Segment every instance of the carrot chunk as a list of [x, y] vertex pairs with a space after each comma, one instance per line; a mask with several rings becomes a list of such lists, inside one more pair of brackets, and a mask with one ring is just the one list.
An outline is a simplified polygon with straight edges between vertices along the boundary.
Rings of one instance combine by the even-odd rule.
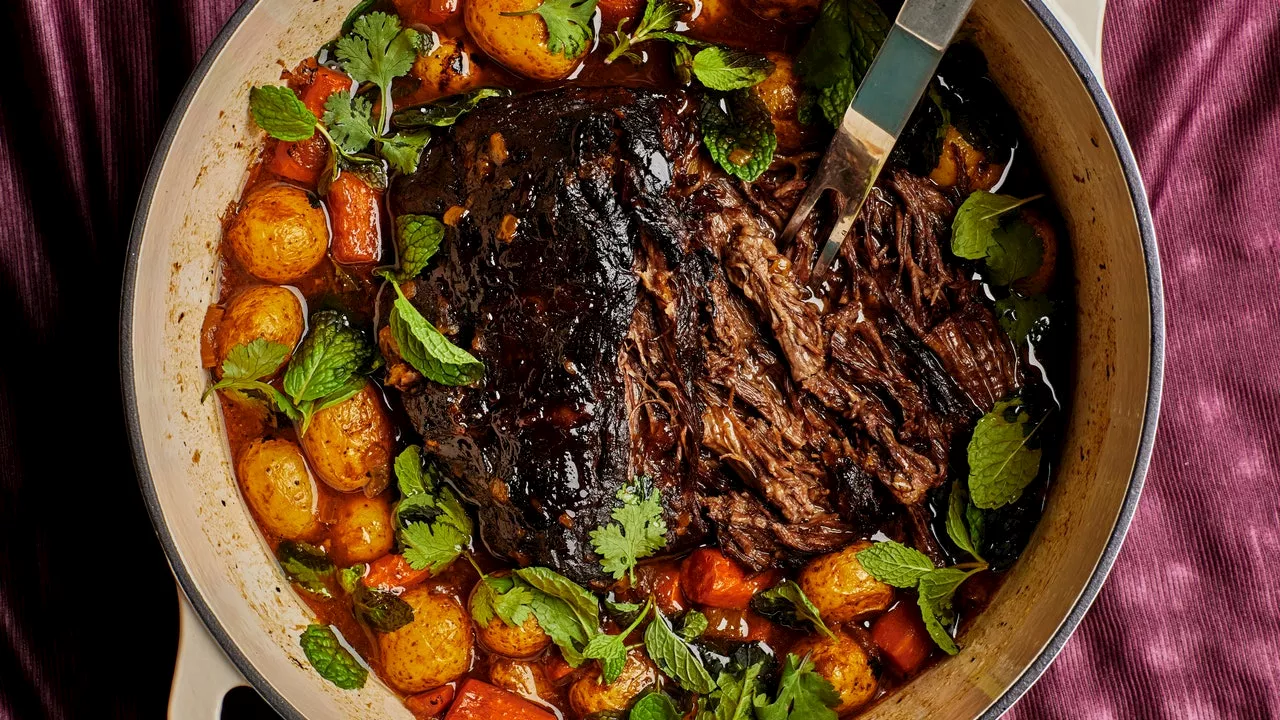
[[398, 587], [407, 588], [412, 587], [424, 581], [430, 577], [430, 569], [417, 570], [413, 569], [403, 555], [395, 554], [388, 554], [372, 562], [363, 581], [367, 587], [388, 589]]
[[[314, 186], [328, 159], [328, 145], [324, 137], [318, 133], [308, 139], [296, 142], [279, 142], [268, 166], [268, 170], [281, 177]], [[351, 79], [344, 74], [326, 67], [320, 67], [315, 71], [311, 83], [300, 90], [300, 96], [305, 106], [319, 118], [323, 117], [327, 100], [333, 93], [351, 88]]]
[[420, 720], [429, 720], [440, 716], [454, 699], [455, 695], [455, 688], [449, 684], [428, 691], [410, 696], [405, 699], [405, 706]]
[[702, 548], [693, 552], [682, 564], [680, 582], [685, 597], [698, 605], [730, 609], [746, 609], [753, 595], [775, 583], [777, 578], [774, 572], [766, 572], [749, 575], [734, 561], [717, 549]]
[[932, 652], [933, 643], [929, 636], [917, 607], [912, 603], [900, 602], [887, 612], [880, 616], [873, 622], [870, 633], [873, 641], [879, 646], [893, 667], [904, 676], [910, 676], [917, 671]]
[[381, 193], [370, 186], [353, 173], [343, 171], [330, 185], [327, 198], [332, 234], [330, 252], [334, 261], [343, 264], [373, 263], [379, 260], [381, 253], [381, 239], [379, 227]]
[[554, 716], [520, 696], [489, 684], [470, 678], [462, 683], [456, 699], [444, 720], [489, 720], [497, 718], [503, 720], [555, 720]]

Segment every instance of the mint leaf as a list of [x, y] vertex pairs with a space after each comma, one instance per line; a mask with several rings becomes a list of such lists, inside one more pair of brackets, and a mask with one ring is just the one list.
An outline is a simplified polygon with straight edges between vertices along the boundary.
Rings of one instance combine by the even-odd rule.
[[410, 623], [414, 618], [413, 607], [394, 593], [371, 589], [362, 584], [357, 584], [353, 594], [354, 612], [357, 617], [375, 631], [386, 633], [394, 631]]
[[563, 601], [572, 609], [580, 625], [588, 635], [593, 634], [599, 630], [599, 605], [595, 596], [574, 582], [550, 569], [542, 567], [532, 567], [515, 570], [514, 575], [547, 596]]
[[776, 701], [771, 703], [766, 695], [757, 695], [754, 702], [756, 720], [837, 720], [838, 716], [833, 709], [840, 704], [840, 696], [830, 682], [814, 671], [813, 663], [809, 658], [799, 659], [793, 654], [788, 654], [783, 668]]
[[982, 417], [975, 426], [968, 448], [969, 477], [968, 486], [973, 504], [979, 508], [992, 509], [1004, 506], [1016, 500], [1027, 486], [1038, 474], [1042, 452], [1039, 447], [1032, 447], [1031, 442], [1045, 418], [1034, 424], [1020, 398], [998, 402], [994, 409]]
[[332, 584], [335, 566], [323, 550], [310, 544], [285, 540], [278, 545], [276, 554], [283, 570], [291, 583], [318, 597], [328, 599], [333, 597]]
[[644, 636], [644, 643], [649, 656], [660, 669], [685, 689], [695, 693], [704, 694], [712, 692], [716, 686], [701, 660], [683, 639], [674, 632], [665, 616], [655, 608], [654, 617], [646, 629]]
[[596, 659], [600, 662], [602, 679], [605, 684], [611, 684], [618, 679], [626, 663], [628, 651], [626, 641], [628, 637], [644, 619], [652, 605], [651, 600], [626, 629], [615, 635], [600, 633], [590, 638], [583, 651], [583, 656], [588, 659]]
[[1053, 302], [1043, 295], [1024, 297], [1016, 293], [1012, 293], [1007, 297], [996, 301], [995, 306], [1000, 324], [1013, 342], [1020, 345], [1030, 339], [1036, 341], [1041, 337], [1048, 326], [1053, 307]]
[[370, 362], [374, 353], [363, 332], [349, 324], [345, 316], [336, 311], [324, 310], [313, 314], [310, 319], [311, 329], [292, 357], [284, 376], [284, 390], [296, 404], [324, 399], [328, 395], [347, 388], [353, 376]]
[[704, 709], [699, 712], [696, 720], [751, 720], [754, 716], [754, 700], [759, 693], [759, 676], [763, 668], [763, 663], [758, 662], [747, 667], [740, 675], [724, 671], [720, 672], [715, 684], [715, 689], [706, 697]]
[[376, 134], [372, 126], [372, 105], [367, 99], [360, 97], [353, 98], [349, 91], [344, 90], [332, 94], [325, 103], [325, 110], [323, 121], [332, 139], [345, 153], [354, 154], [363, 151], [373, 139]]
[[682, 624], [678, 634], [685, 640], [690, 642], [698, 638], [706, 631], [709, 626], [709, 622], [706, 615], [696, 610], [688, 610], [682, 619]]
[[362, 584], [359, 581], [363, 578], [367, 571], [367, 567], [364, 563], [341, 569], [338, 575], [339, 584], [346, 593], [350, 594], [354, 594]]
[[536, 13], [543, 18], [548, 33], [547, 48], [552, 54], [558, 53], [571, 58], [579, 56], [587, 50], [593, 35], [592, 20], [598, 0], [544, 0], [537, 8], [526, 11], [500, 13], [505, 16], [522, 16]]
[[427, 493], [435, 489], [431, 478], [423, 472], [420, 447], [411, 445], [401, 452], [394, 462], [394, 471], [397, 478], [398, 488], [403, 496], [407, 497]]
[[950, 655], [958, 654], [959, 649], [946, 627], [954, 622], [953, 595], [964, 580], [979, 570], [966, 571], [953, 568], [942, 568], [935, 570], [920, 578], [918, 589], [918, 603], [928, 632], [938, 646]]
[[477, 107], [482, 100], [493, 97], [509, 96], [511, 92], [508, 88], [480, 88], [450, 96], [425, 104], [403, 109], [395, 113], [392, 118], [393, 125], [402, 129], [419, 129], [451, 126], [464, 115]]
[[483, 376], [484, 368], [482, 363], [469, 353], [455, 345], [426, 320], [404, 295], [397, 282], [390, 282], [397, 295], [388, 322], [403, 359], [428, 379], [446, 385], [456, 386], [474, 383]]
[[634, 487], [629, 485], [617, 492], [617, 498], [622, 504], [611, 513], [612, 518], [618, 522], [589, 532], [593, 548], [602, 559], [602, 568], [617, 580], [628, 574], [634, 579], [634, 568], [639, 559], [650, 556], [666, 545], [667, 527], [663, 519], [663, 511], [659, 490], [653, 489], [646, 498]]
[[951, 250], [956, 256], [972, 260], [984, 260], [992, 283], [1004, 286], [1033, 273], [1040, 267], [1043, 257], [1043, 243], [1030, 225], [1010, 212], [1042, 196], [1020, 199], [979, 190], [972, 193], [958, 209], [952, 224]]
[[889, 31], [892, 23], [873, 0], [824, 0], [819, 16], [805, 45], [796, 56], [795, 70], [805, 89], [809, 104], [814, 105], [832, 127], [838, 127], [860, 83]]
[[681, 720], [682, 715], [677, 709], [671, 698], [661, 693], [653, 692], [645, 695], [633, 705], [626, 720]]
[[299, 642], [307, 659], [320, 675], [341, 689], [358, 689], [363, 687], [367, 679], [368, 671], [340, 642], [333, 629], [327, 626], [312, 624], [301, 634]]
[[771, 75], [775, 68], [774, 63], [764, 56], [756, 53], [716, 46], [701, 49], [692, 59], [692, 72], [703, 85], [713, 90], [728, 91], [751, 87], [763, 81]]
[[946, 522], [946, 530], [953, 543], [960, 549], [981, 562], [982, 558], [977, 549], [977, 543], [969, 529], [966, 517], [969, 506], [968, 494], [958, 479], [952, 485]]
[[777, 621], [781, 624], [802, 629], [807, 625], [812, 627], [827, 637], [834, 638], [834, 634], [821, 618], [820, 613], [797, 583], [792, 580], [786, 580], [774, 587], [756, 594], [751, 601], [751, 608], [761, 615]]
[[398, 280], [406, 281], [418, 275], [438, 250], [445, 234], [445, 226], [433, 216], [405, 214], [396, 217], [395, 222], [399, 261], [399, 268], [396, 275]]
[[866, 571], [880, 581], [899, 588], [914, 588], [921, 577], [935, 569], [933, 562], [925, 555], [919, 551], [893, 541], [886, 541], [877, 543], [855, 554], [858, 560]]
[[290, 88], [279, 86], [257, 86], [250, 89], [250, 109], [256, 123], [271, 136], [280, 140], [294, 142], [308, 139], [314, 135], [317, 119]]
[[422, 152], [428, 144], [431, 138], [431, 132], [424, 130], [410, 132], [403, 132], [393, 136], [382, 138], [378, 149], [381, 154], [394, 169], [404, 174], [411, 174], [416, 172]]
[[739, 90], [720, 98], [709, 96], [703, 100], [700, 116], [703, 141], [711, 157], [729, 174], [749, 182], [758, 178], [771, 165], [777, 140], [770, 114], [764, 104], [754, 93], [747, 90]]
[[566, 662], [573, 667], [579, 667], [585, 660], [581, 651], [595, 629], [589, 631], [585, 629], [579, 616], [569, 604], [561, 599], [542, 592], [535, 592], [529, 602], [529, 606], [539, 625], [559, 648]]
[[282, 344], [260, 338], [256, 338], [248, 343], [234, 346], [229, 351], [222, 364], [223, 380], [257, 380], [272, 376], [284, 362], [290, 348]]

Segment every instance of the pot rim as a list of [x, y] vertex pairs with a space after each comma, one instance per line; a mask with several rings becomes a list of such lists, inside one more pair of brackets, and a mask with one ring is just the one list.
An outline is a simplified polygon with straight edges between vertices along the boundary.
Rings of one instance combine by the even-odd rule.
[[[1113, 105], [1097, 75], [1062, 24], [1041, 0], [1023, 0], [1053, 37], [1070, 62], [1089, 93], [1116, 150], [1135, 211], [1145, 259], [1151, 320], [1151, 351], [1146, 404], [1139, 443], [1126, 494], [1109, 539], [1089, 579], [1058, 629], [1023, 673], [981, 714], [982, 720], [995, 720], [1015, 704], [1031, 687], [1055, 659], [1090, 608], [1110, 572], [1124, 542], [1142, 492], [1155, 441], [1163, 384], [1165, 337], [1162, 275], [1152, 216], [1139, 168]], [[215, 613], [199, 592], [191, 574], [182, 561], [164, 514], [146, 457], [134, 381], [133, 315], [141, 244], [159, 178], [180, 125], [198, 88], [202, 85], [211, 68], [245, 18], [263, 0], [244, 0], [223, 26], [187, 80], [161, 133], [135, 208], [122, 287], [119, 359], [125, 419], [140, 489], [157, 536], [178, 583], [205, 627], [243, 676], [277, 713], [291, 720], [306, 720], [304, 715], [283, 696], [236, 645]]]

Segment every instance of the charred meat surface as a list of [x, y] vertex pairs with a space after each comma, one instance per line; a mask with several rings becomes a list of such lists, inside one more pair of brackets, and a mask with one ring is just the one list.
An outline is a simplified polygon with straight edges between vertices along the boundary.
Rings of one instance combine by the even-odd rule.
[[413, 302], [437, 327], [484, 362], [487, 376], [474, 387], [449, 388], [422, 381], [407, 383], [404, 403], [417, 431], [479, 509], [482, 536], [490, 551], [523, 564], [548, 565], [579, 581], [604, 581], [588, 533], [609, 522], [618, 491], [640, 475], [662, 490], [672, 550], [700, 544], [713, 529], [723, 549], [753, 569], [840, 548], [888, 516], [918, 520], [927, 493], [945, 480], [955, 437], [1020, 382], [1016, 356], [972, 280], [943, 251], [954, 202], [927, 181], [899, 168], [884, 174], [821, 297], [805, 288], [813, 234], [790, 249], [775, 246], [776, 229], [804, 188], [803, 158], [780, 162], [755, 186], [732, 181], [700, 156], [693, 99], [680, 92], [577, 88], [488, 100], [429, 147], [416, 175], [399, 179], [391, 192], [392, 212], [442, 216], [453, 227], [440, 255], [413, 286]]

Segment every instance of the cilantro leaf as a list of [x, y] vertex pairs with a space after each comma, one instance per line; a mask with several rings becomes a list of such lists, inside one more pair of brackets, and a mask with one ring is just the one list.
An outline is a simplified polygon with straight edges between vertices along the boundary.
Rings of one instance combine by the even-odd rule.
[[535, 591], [527, 585], [512, 583], [512, 587], [506, 592], [498, 595], [494, 603], [494, 610], [497, 616], [506, 624], [513, 627], [522, 626], [532, 612], [532, 607]]
[[371, 589], [358, 582], [353, 597], [355, 615], [375, 631], [386, 633], [394, 631], [412, 622], [414, 615], [413, 607], [394, 593]]
[[646, 629], [644, 636], [645, 647], [650, 657], [661, 670], [688, 691], [703, 694], [712, 692], [717, 687], [700, 658], [681, 637], [674, 632], [665, 616], [655, 607], [654, 618]]
[[424, 471], [420, 449], [416, 446], [410, 446], [400, 453], [393, 465], [402, 498], [397, 502], [394, 513], [399, 530], [398, 535], [406, 560], [414, 569], [421, 570], [429, 567], [434, 575], [454, 561], [471, 542], [472, 523], [454, 492], [433, 476], [433, 467], [429, 465]]
[[257, 86], [250, 89], [250, 109], [256, 123], [271, 136], [280, 140], [294, 142], [308, 139], [314, 135], [317, 123], [317, 119], [290, 88], [281, 86]]
[[1016, 500], [1027, 486], [1038, 474], [1042, 450], [1030, 444], [1047, 416], [1032, 426], [1031, 416], [1019, 398], [998, 402], [994, 409], [978, 420], [968, 447], [969, 476], [968, 487], [973, 504], [979, 508], [992, 509], [1004, 506]]
[[285, 540], [278, 545], [276, 554], [283, 570], [291, 583], [318, 597], [328, 599], [333, 597], [332, 584], [335, 566], [323, 550], [310, 544]]
[[642, 57], [633, 50], [638, 45], [652, 39], [671, 39], [668, 31], [674, 28], [680, 17], [691, 10], [691, 6], [683, 2], [673, 2], [665, 0], [648, 0], [645, 10], [635, 31], [629, 35], [622, 31], [631, 18], [623, 18], [612, 35], [606, 37], [612, 49], [605, 59], [605, 64], [610, 64], [620, 58], [625, 57], [638, 65], [642, 63]]
[[1016, 293], [1012, 293], [1007, 297], [996, 301], [995, 305], [1000, 324], [1015, 344], [1021, 344], [1029, 339], [1038, 340], [1048, 326], [1053, 308], [1053, 302], [1043, 295], [1035, 295], [1027, 298]]
[[400, 530], [399, 537], [404, 546], [404, 556], [410, 566], [417, 570], [430, 568], [433, 574], [437, 574], [454, 561], [463, 552], [470, 541], [469, 528], [464, 529], [450, 522], [439, 522], [435, 523], [413, 522]]
[[353, 154], [363, 151], [373, 139], [376, 134], [372, 126], [372, 105], [367, 99], [360, 97], [352, 97], [349, 91], [344, 90], [332, 94], [325, 103], [325, 110], [323, 121], [333, 141], [346, 153]]
[[720, 98], [709, 96], [703, 101], [700, 116], [703, 142], [712, 158], [728, 173], [748, 182], [756, 180], [770, 165], [777, 145], [777, 140], [770, 114], [758, 96], [747, 90], [739, 90]]
[[483, 375], [484, 365], [468, 352], [457, 346], [436, 329], [407, 299], [394, 279], [391, 284], [397, 295], [389, 319], [389, 325], [404, 360], [430, 380], [446, 385], [465, 385], [478, 381]]
[[788, 626], [803, 628], [803, 624], [808, 624], [827, 637], [836, 637], [822, 619], [820, 613], [807, 596], [799, 584], [792, 580], [786, 580], [774, 587], [756, 594], [751, 601], [751, 608], [760, 614]]
[[311, 329], [292, 357], [286, 370], [283, 383], [285, 391], [296, 404], [319, 400], [344, 388], [355, 374], [369, 363], [374, 353], [362, 331], [350, 325], [345, 316], [336, 311], [324, 310], [313, 314], [310, 319]]
[[307, 659], [320, 675], [341, 689], [358, 689], [363, 687], [367, 679], [368, 669], [349, 651], [342, 645], [333, 629], [328, 626], [313, 624], [308, 626], [300, 636], [299, 642]]
[[939, 568], [920, 578], [918, 590], [918, 602], [927, 631], [938, 646], [950, 655], [958, 654], [959, 649], [947, 628], [955, 619], [952, 601], [955, 592], [964, 581], [979, 570], [962, 570], [955, 568]]
[[382, 137], [379, 147], [379, 152], [395, 170], [407, 175], [416, 172], [423, 151], [431, 139], [431, 132], [424, 130], [413, 132], [404, 132], [388, 137]]
[[706, 706], [698, 713], [697, 720], [751, 720], [754, 716], [753, 710], [755, 697], [759, 694], [759, 676], [763, 669], [763, 662], [757, 662], [744, 669], [740, 675], [724, 671], [720, 672], [714, 687], [706, 699]]
[[335, 54], [346, 72], [357, 82], [371, 82], [381, 90], [381, 117], [377, 127], [380, 132], [386, 132], [386, 118], [391, 104], [391, 85], [393, 80], [408, 73], [417, 57], [416, 42], [417, 32], [411, 29], [402, 30], [398, 17], [381, 12], [373, 12], [356, 19], [352, 25], [352, 32], [336, 41]]
[[654, 488], [646, 498], [637, 492], [636, 488], [628, 486], [618, 491], [617, 498], [623, 503], [610, 514], [616, 522], [590, 532], [592, 546], [602, 558], [602, 568], [617, 580], [628, 574], [634, 579], [634, 569], [638, 560], [649, 556], [666, 545], [667, 527], [663, 518], [663, 510], [659, 491]]
[[973, 260], [983, 260], [994, 284], [1003, 286], [1035, 272], [1041, 265], [1043, 258], [1043, 243], [1032, 226], [1010, 212], [1042, 196], [1020, 199], [979, 190], [972, 193], [957, 210], [952, 226], [951, 250], [956, 256]]
[[977, 549], [978, 545], [968, 526], [966, 518], [967, 511], [970, 506], [968, 494], [962, 484], [958, 480], [953, 483], [948, 504], [948, 513], [946, 521], [946, 531], [953, 543], [960, 549], [981, 562], [982, 558]]
[[397, 111], [392, 118], [392, 122], [395, 127], [403, 129], [420, 129], [451, 126], [464, 115], [477, 107], [481, 101], [493, 97], [501, 97], [511, 95], [511, 90], [503, 88], [478, 88], [423, 104]]
[[873, 0], [824, 0], [819, 16], [805, 45], [796, 56], [795, 70], [807, 92], [808, 103], [816, 107], [831, 126], [838, 127], [860, 83], [889, 31], [892, 23]]
[[830, 682], [814, 671], [813, 662], [807, 657], [801, 660], [795, 654], [788, 654], [782, 672], [776, 701], [770, 703], [767, 695], [761, 694], [754, 698], [756, 720], [837, 720], [837, 714], [833, 709], [840, 704], [840, 696]]
[[767, 79], [775, 70], [774, 63], [764, 56], [756, 53], [716, 46], [701, 49], [692, 59], [692, 72], [703, 85], [713, 90], [728, 91], [751, 87]]
[[570, 58], [579, 56], [587, 50], [593, 35], [592, 20], [598, 0], [543, 0], [538, 7], [531, 10], [517, 12], [501, 13], [505, 16], [522, 16], [536, 13], [543, 18], [548, 33], [547, 48], [552, 53], [558, 53]]
[[444, 237], [445, 226], [433, 216], [405, 214], [396, 217], [395, 222], [399, 261], [397, 279], [405, 281], [418, 275], [437, 251]]
[[933, 562], [923, 553], [894, 541], [886, 541], [877, 543], [855, 554], [858, 560], [866, 571], [880, 581], [899, 588], [913, 588], [917, 585], [919, 578], [935, 569]]
[[642, 697], [633, 705], [627, 716], [627, 720], [681, 720], [681, 715], [671, 698], [664, 694], [656, 692], [650, 692]]

